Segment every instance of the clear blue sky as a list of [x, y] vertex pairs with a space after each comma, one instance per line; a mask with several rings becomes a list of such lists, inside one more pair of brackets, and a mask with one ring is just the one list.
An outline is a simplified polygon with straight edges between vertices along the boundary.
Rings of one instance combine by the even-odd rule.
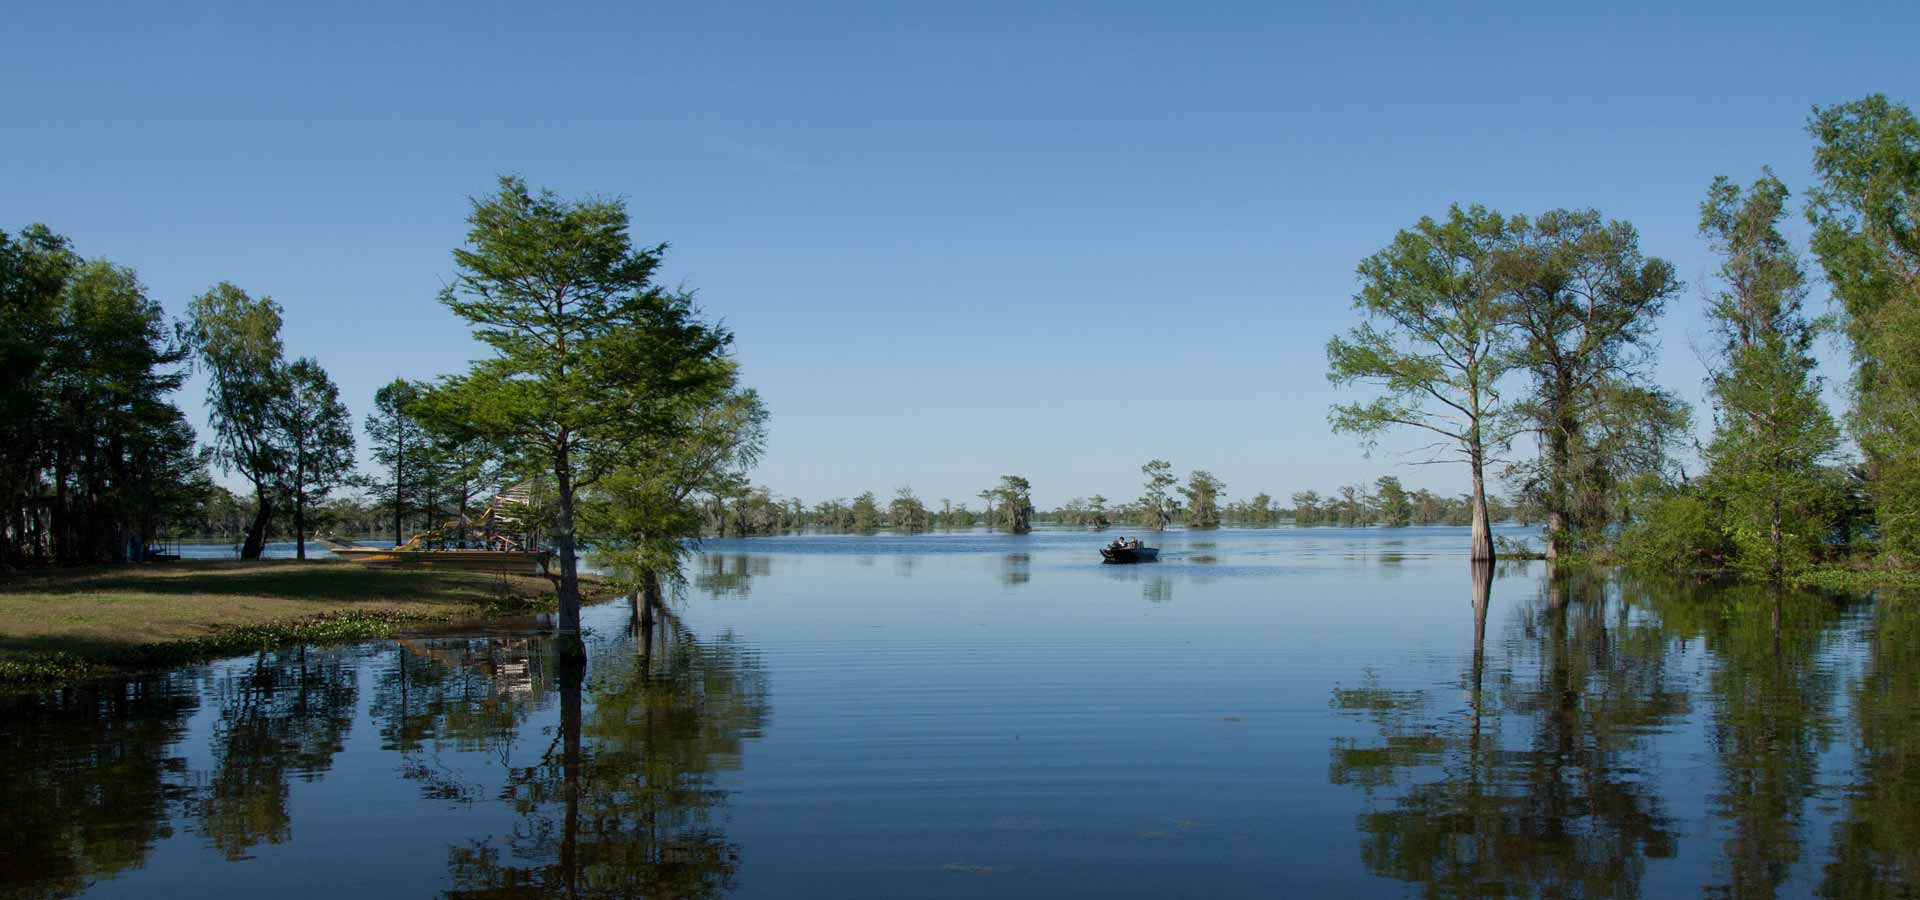
[[[1920, 3], [1438, 5], [1403, 1], [1283, 10], [1284, 4], [884, 4], [849, 6], [658, 4], [15, 4], [0, 31], [0, 229], [40, 220], [73, 237], [81, 253], [133, 266], [170, 311], [223, 278], [284, 303], [288, 352], [318, 357], [361, 418], [381, 382], [457, 371], [480, 350], [434, 298], [463, 234], [467, 200], [505, 172], [566, 193], [627, 197], [639, 241], [672, 243], [668, 273], [738, 332], [738, 357], [774, 412], [772, 447], [755, 480], [808, 501], [910, 484], [927, 500], [968, 498], [1006, 472], [1030, 477], [1042, 506], [1087, 493], [1133, 497], [1148, 457], [1220, 474], [1233, 496], [1321, 489], [1395, 470], [1411, 484], [1458, 491], [1466, 479], [1453, 468], [1405, 468], [1326, 431], [1325, 339], [1352, 323], [1353, 265], [1403, 226], [1459, 200], [1519, 213], [1588, 205], [1639, 226], [1645, 251], [1673, 259], [1693, 288], [1668, 313], [1660, 381], [1700, 400], [1701, 287], [1710, 263], [1694, 232], [1698, 202], [1715, 173], [1749, 180], [1769, 163], [1798, 191], [1808, 183], [1808, 108], [1877, 92], [1920, 104]], [[204, 428], [198, 381], [179, 400]]]

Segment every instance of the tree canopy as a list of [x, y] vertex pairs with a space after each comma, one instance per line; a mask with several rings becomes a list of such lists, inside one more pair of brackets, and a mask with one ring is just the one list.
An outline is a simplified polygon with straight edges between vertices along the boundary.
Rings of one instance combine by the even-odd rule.
[[466, 245], [453, 251], [458, 273], [440, 298], [494, 352], [464, 375], [446, 379], [434, 389], [442, 396], [433, 406], [539, 465], [552, 477], [555, 494], [552, 539], [557, 557], [561, 633], [577, 636], [579, 623], [577, 494], [628, 464], [641, 444], [662, 442], [688, 427], [688, 398], [709, 396], [733, 374], [726, 355], [732, 337], [726, 329], [703, 320], [688, 293], [665, 290], [652, 281], [666, 246], [635, 247], [629, 235], [630, 217], [624, 201], [600, 198], [564, 199], [550, 191], [533, 192], [517, 177], [502, 177], [495, 195], [473, 200]]
[[1384, 431], [1402, 426], [1439, 437], [1429, 450], [1456, 455], [1469, 465], [1473, 492], [1472, 559], [1493, 559], [1493, 547], [1485, 498], [1484, 471], [1490, 451], [1505, 446], [1511, 435], [1496, 428], [1502, 409], [1498, 382], [1516, 363], [1511, 332], [1506, 326], [1511, 308], [1494, 264], [1496, 251], [1509, 236], [1509, 220], [1483, 207], [1454, 207], [1443, 222], [1424, 216], [1413, 228], [1400, 231], [1386, 248], [1362, 261], [1357, 269], [1362, 287], [1353, 300], [1364, 321], [1328, 343], [1329, 380], [1338, 387], [1365, 383], [1381, 392], [1369, 402], [1336, 405], [1329, 418], [1334, 430], [1356, 434], [1372, 444]]

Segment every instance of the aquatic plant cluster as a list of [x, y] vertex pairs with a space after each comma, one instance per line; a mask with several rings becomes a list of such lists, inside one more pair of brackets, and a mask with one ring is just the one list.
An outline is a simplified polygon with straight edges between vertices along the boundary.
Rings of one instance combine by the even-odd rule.
[[64, 651], [0, 656], [0, 686], [50, 686], [132, 670], [156, 669], [202, 662], [284, 647], [338, 645], [393, 637], [399, 628], [434, 620], [420, 615], [374, 611], [352, 610], [334, 613], [323, 613], [286, 622], [216, 628], [213, 634], [185, 640], [132, 645], [106, 653], [84, 656]]

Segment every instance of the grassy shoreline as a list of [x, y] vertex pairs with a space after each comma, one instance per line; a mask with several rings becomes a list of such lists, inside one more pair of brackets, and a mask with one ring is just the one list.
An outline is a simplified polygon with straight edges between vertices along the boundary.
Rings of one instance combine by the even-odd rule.
[[[484, 620], [553, 609], [555, 597], [551, 583], [540, 576], [365, 565], [336, 560], [194, 560], [156, 565], [96, 567], [0, 574], [0, 688], [54, 685], [80, 679], [204, 661], [279, 646], [352, 642], [390, 637], [411, 627]], [[610, 597], [610, 587], [582, 576], [583, 600]]]

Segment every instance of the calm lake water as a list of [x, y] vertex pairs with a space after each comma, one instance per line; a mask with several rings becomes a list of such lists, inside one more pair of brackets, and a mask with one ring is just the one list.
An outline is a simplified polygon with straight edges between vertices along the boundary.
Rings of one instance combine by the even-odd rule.
[[507, 634], [443, 637], [268, 654], [38, 697], [0, 697], [0, 896], [180, 896], [1303, 897], [1644, 896], [1914, 897], [1920, 890], [1920, 601], [1680, 589], [1608, 579], [1548, 585], [1538, 564], [1501, 567], [1479, 618], [1462, 529], [1169, 532], [1160, 564], [1102, 568], [1094, 549], [1111, 535], [800, 537], [708, 542], [673, 617], [641, 635], [624, 601], [588, 610], [591, 662], [583, 680], [558, 675], [542, 638]]
[[[241, 544], [182, 543], [177, 545], [168, 545], [168, 551], [178, 552], [183, 559], [239, 559], [241, 552]], [[272, 541], [263, 545], [262, 559], [293, 559], [297, 557], [297, 547], [293, 541]], [[321, 541], [309, 540], [306, 544], [306, 555], [309, 560], [330, 559], [334, 556]], [[385, 546], [391, 546], [390, 540]]]

